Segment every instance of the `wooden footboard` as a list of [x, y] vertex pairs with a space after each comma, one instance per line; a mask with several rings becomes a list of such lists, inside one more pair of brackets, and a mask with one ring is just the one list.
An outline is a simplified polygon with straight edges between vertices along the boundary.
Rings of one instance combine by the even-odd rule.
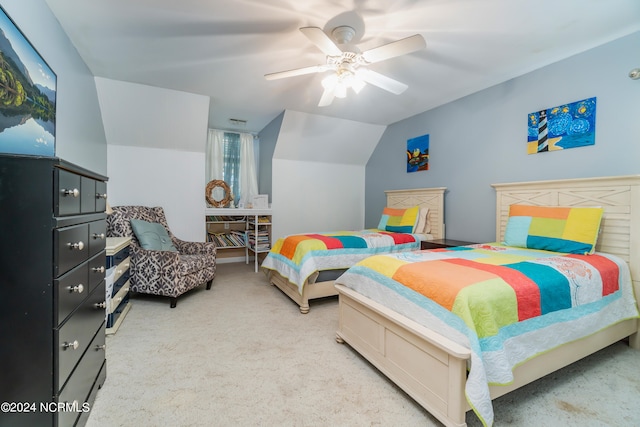
[[298, 286], [292, 283], [286, 278], [275, 271], [267, 269], [266, 273], [270, 283], [277, 287], [293, 300], [300, 308], [301, 314], [306, 314], [310, 311], [309, 300], [337, 295], [338, 294], [333, 281], [317, 282], [313, 282], [317, 276], [317, 274], [311, 276], [304, 284], [302, 295], [299, 291]]
[[465, 415], [467, 407], [464, 391], [467, 368], [467, 361], [470, 357], [469, 350], [446, 338], [341, 285], [335, 285], [339, 295], [339, 327], [336, 338], [338, 342], [346, 342], [446, 426], [466, 426]]
[[[471, 357], [469, 350], [439, 334], [420, 325], [413, 321], [342, 285], [335, 285], [339, 295], [339, 323], [336, 340], [347, 343], [446, 426], [466, 426], [465, 413], [471, 409], [466, 401], [465, 390], [467, 360]], [[631, 336], [633, 346], [634, 333], [638, 330], [638, 319], [629, 319], [582, 339], [561, 346], [519, 365], [514, 371], [514, 382], [507, 386], [490, 386], [492, 400], [512, 391], [627, 337]]]

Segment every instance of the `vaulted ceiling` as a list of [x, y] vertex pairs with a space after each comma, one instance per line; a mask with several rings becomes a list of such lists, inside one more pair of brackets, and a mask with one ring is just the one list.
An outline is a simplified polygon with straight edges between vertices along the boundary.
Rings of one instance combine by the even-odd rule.
[[[375, 124], [387, 125], [640, 30], [640, 1], [631, 0], [361, 0], [46, 0], [88, 67], [95, 76], [210, 96], [210, 127], [258, 132], [284, 109]], [[362, 51], [419, 33], [426, 39], [426, 49], [369, 65], [370, 69], [408, 85], [408, 90], [398, 96], [369, 84], [357, 95], [352, 92], [328, 106], [319, 107], [324, 74], [310, 74], [269, 81], [264, 78], [264, 74], [325, 63], [325, 54], [300, 31], [301, 27], [314, 26], [322, 28], [328, 34], [339, 25], [348, 25], [357, 30], [353, 42]], [[246, 125], [237, 125], [228, 119], [246, 120]]]

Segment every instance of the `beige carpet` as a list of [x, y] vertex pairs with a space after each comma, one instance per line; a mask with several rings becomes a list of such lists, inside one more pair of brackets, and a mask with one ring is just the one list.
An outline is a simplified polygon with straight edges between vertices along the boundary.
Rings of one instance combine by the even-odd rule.
[[[440, 426], [437, 421], [345, 344], [336, 343], [337, 297], [312, 302], [310, 314], [301, 315], [296, 305], [276, 288], [268, 285], [262, 273], [254, 273], [253, 265], [220, 263], [213, 287], [208, 291], [201, 287], [180, 298], [176, 309], [170, 309], [167, 299], [137, 296], [132, 301], [132, 307], [118, 332], [107, 339], [107, 381], [98, 393], [87, 427], [137, 426]], [[640, 426], [640, 353], [620, 343], [494, 402], [497, 426]], [[466, 420], [471, 427], [481, 425], [471, 411]]]

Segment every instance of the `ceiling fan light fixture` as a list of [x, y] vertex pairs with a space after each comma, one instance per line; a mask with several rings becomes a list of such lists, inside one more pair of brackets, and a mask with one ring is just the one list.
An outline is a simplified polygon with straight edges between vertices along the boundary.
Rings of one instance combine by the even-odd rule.
[[371, 63], [378, 62], [414, 52], [426, 48], [426, 43], [423, 36], [418, 34], [363, 51], [350, 44], [353, 40], [356, 32], [354, 28], [346, 25], [335, 27], [329, 34], [319, 27], [303, 27], [299, 30], [317, 47], [326, 55], [324, 64], [299, 68], [265, 75], [266, 80], [272, 80], [315, 73], [323, 73], [332, 69], [333, 73], [322, 80], [322, 85], [325, 89], [318, 105], [323, 106], [330, 105], [334, 97], [345, 98], [349, 87], [357, 94], [368, 84], [372, 85], [397, 95], [403, 93], [408, 87], [407, 85], [381, 74], [365, 68]]
[[333, 91], [335, 97], [342, 98], [346, 97], [348, 88], [351, 88], [357, 94], [363, 89], [366, 84], [367, 83], [351, 70], [343, 69], [326, 77], [321, 82], [324, 89]]
[[344, 85], [344, 86], [348, 88], [352, 88], [356, 94], [360, 92], [364, 87], [366, 83], [360, 78], [356, 72], [349, 70], [344, 72], [340, 74], [340, 80]]
[[347, 86], [342, 83], [343, 82], [338, 82], [335, 87], [334, 90], [334, 95], [339, 98], [345, 98], [347, 94]]
[[330, 75], [324, 78], [321, 82], [322, 85], [324, 89], [334, 89], [336, 86], [338, 82], [338, 78], [337, 74], [330, 74]]

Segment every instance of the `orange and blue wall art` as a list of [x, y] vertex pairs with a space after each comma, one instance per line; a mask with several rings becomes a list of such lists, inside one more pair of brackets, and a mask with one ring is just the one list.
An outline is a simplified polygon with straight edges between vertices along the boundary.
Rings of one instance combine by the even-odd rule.
[[413, 138], [407, 140], [407, 172], [415, 172], [429, 169], [429, 135], [428, 134]]
[[596, 116], [596, 97], [591, 98], [531, 113], [528, 116], [528, 130], [527, 153], [531, 154], [587, 146], [595, 144]]

